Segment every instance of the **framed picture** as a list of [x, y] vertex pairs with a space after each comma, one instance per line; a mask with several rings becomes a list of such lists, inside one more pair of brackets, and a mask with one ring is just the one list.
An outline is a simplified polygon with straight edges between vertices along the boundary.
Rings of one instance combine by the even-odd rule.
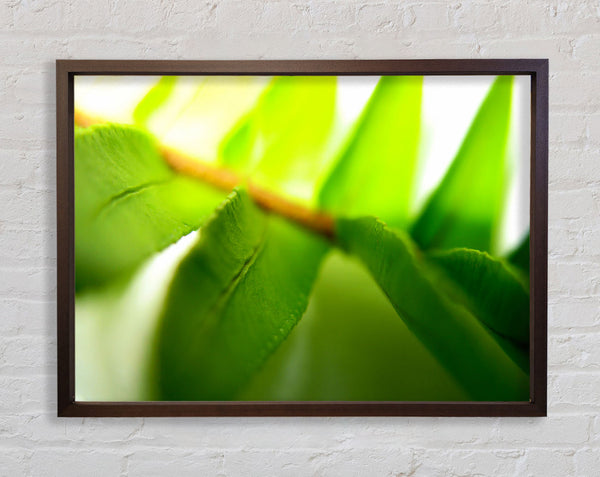
[[482, 60], [272, 61], [57, 61], [58, 375], [58, 416], [298, 416], [385, 415], [462, 416], [541, 416], [546, 415], [548, 63], [545, 59]]

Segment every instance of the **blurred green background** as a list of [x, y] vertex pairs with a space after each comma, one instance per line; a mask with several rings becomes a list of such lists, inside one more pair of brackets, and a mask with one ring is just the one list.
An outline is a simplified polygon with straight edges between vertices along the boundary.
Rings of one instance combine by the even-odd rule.
[[[75, 129], [76, 204], [76, 396], [78, 400], [230, 399], [253, 400], [528, 400], [527, 338], [522, 331], [528, 324], [528, 254], [529, 180], [529, 77], [82, 77], [75, 80], [75, 110], [105, 124]], [[449, 344], [464, 334], [460, 324], [441, 341], [441, 331], [421, 331], [419, 317], [402, 315], [403, 305], [417, 280], [408, 276], [388, 282], [372, 259], [381, 241], [359, 248], [357, 228], [348, 226], [349, 236], [331, 243], [287, 221], [245, 208], [244, 199], [223, 204], [228, 193], [172, 171], [161, 157], [161, 147], [176, 149], [203, 163], [231, 172], [281, 197], [314, 210], [324, 210], [340, 221], [375, 216], [395, 233], [410, 235], [407, 262], [420, 265], [410, 273], [422, 274], [451, 314], [475, 322], [465, 327], [478, 342]], [[240, 243], [223, 251], [210, 242], [211, 233], [225, 241], [233, 234], [268, 236], [259, 256], [242, 277], [263, 276], [253, 287], [232, 277], [204, 314], [198, 311], [211, 300], [210, 287], [220, 281], [210, 273], [203, 288], [195, 285], [212, 261], [227, 270], [232, 253], [247, 261]], [[473, 364], [472, 378], [463, 376], [477, 355], [508, 357], [505, 365], [490, 363], [490, 374]], [[394, 248], [383, 250], [383, 264], [402, 253]], [[449, 352], [462, 353], [461, 346], [470, 350], [454, 364]], [[294, 320], [277, 321], [288, 305]], [[418, 309], [426, 321], [431, 305], [425, 302]], [[226, 215], [236, 213], [235, 226], [227, 228]], [[290, 299], [273, 310], [277, 294]], [[207, 315], [217, 324], [197, 328]], [[256, 333], [248, 325], [247, 316], [255, 316]], [[236, 313], [235, 303], [242, 296], [246, 305]], [[266, 232], [253, 229], [264, 219]], [[421, 267], [421, 253], [427, 253], [427, 263]], [[389, 247], [404, 247], [404, 238]], [[469, 249], [464, 258], [455, 249]]]

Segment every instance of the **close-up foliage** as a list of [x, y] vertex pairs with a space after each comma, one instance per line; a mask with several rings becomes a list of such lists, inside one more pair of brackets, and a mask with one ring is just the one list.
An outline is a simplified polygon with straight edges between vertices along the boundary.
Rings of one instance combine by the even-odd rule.
[[420, 193], [428, 137], [442, 132], [431, 126], [426, 135], [422, 110], [428, 94], [424, 76], [382, 76], [346, 109], [338, 77], [183, 77], [167, 76], [143, 82], [144, 87], [123, 89], [128, 77], [99, 77], [75, 88], [75, 361], [77, 401], [209, 400], [378, 401], [528, 401], [529, 397], [529, 229], [504, 246], [510, 192], [521, 159], [512, 157], [509, 146], [514, 110], [514, 77], [498, 75], [489, 85], [456, 148], [448, 151], [450, 163], [438, 167], [435, 183]]

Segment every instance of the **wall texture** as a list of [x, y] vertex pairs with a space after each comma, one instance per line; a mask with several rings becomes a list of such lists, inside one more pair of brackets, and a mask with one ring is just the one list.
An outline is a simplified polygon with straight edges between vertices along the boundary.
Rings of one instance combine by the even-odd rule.
[[[59, 1], [7, 0], [0, 5], [0, 293], [0, 475], [34, 475], [416, 475], [596, 475], [600, 474], [600, 222], [600, 7], [599, 1], [514, 0], [444, 1], [323, 0], [155, 1]], [[55, 234], [55, 58], [224, 59], [327, 58], [449, 58], [550, 57], [549, 417], [536, 419], [347, 418], [231, 419], [56, 419]]]

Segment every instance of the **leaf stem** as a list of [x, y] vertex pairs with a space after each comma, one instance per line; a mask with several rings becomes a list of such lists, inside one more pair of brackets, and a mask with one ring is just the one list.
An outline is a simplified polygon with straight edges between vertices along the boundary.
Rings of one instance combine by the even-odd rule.
[[[165, 145], [160, 145], [160, 152], [167, 163], [176, 171], [203, 181], [223, 190], [228, 191], [241, 184], [246, 184], [249, 194], [257, 204], [266, 211], [280, 215], [328, 238], [333, 238], [335, 234], [335, 223], [333, 217], [325, 212], [311, 209], [303, 205], [296, 203], [257, 184], [253, 181], [229, 169], [209, 164], [197, 158]], [[106, 119], [88, 114], [75, 108], [74, 115], [74, 121], [77, 126], [87, 127], [108, 122]]]

